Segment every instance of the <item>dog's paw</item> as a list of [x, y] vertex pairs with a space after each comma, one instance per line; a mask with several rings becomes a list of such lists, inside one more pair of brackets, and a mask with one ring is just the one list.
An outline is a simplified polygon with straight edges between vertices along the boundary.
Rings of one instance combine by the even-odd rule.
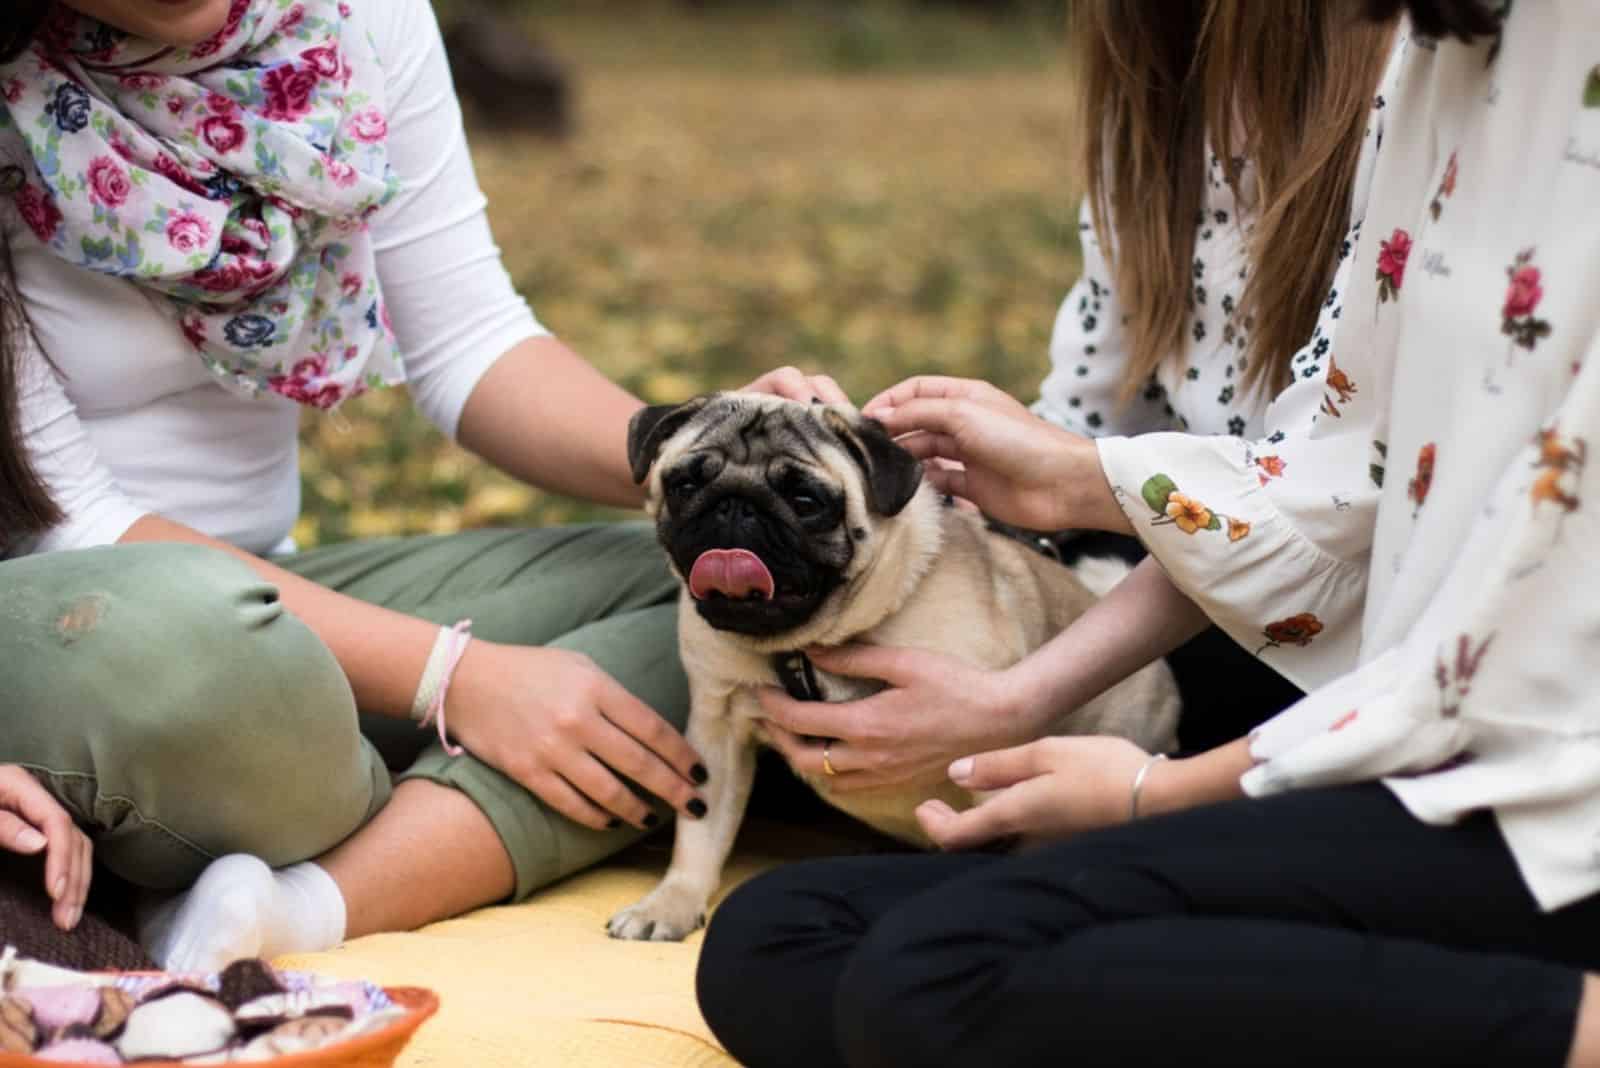
[[663, 883], [637, 903], [616, 913], [606, 927], [612, 938], [633, 940], [680, 941], [705, 923], [705, 898], [687, 888]]

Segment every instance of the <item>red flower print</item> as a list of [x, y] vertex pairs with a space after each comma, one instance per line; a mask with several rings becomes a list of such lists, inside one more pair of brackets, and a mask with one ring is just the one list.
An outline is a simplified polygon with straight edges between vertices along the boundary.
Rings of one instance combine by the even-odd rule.
[[330, 79], [338, 77], [344, 65], [342, 58], [335, 45], [321, 45], [302, 52], [301, 58], [307, 66], [323, 78]]
[[370, 144], [382, 141], [389, 132], [385, 118], [377, 108], [370, 106], [352, 116], [351, 131], [356, 140]]
[[128, 176], [121, 166], [109, 156], [98, 156], [89, 163], [87, 177], [91, 198], [102, 206], [113, 209], [122, 205], [126, 200], [132, 189]]
[[181, 328], [186, 340], [196, 349], [203, 349], [206, 337], [203, 320], [198, 314], [184, 315], [180, 322]]
[[1443, 201], [1451, 197], [1455, 190], [1458, 171], [1456, 152], [1452, 152], [1438, 189], [1430, 205], [1430, 215], [1436, 221], [1442, 213]]
[[188, 174], [176, 160], [163, 153], [157, 155], [153, 165], [155, 171], [184, 190], [204, 196], [207, 191], [192, 176]]
[[64, 218], [49, 192], [29, 184], [24, 184], [15, 192], [14, 201], [23, 220], [41, 241], [48, 243], [55, 235]]
[[1543, 297], [1541, 269], [1531, 263], [1536, 249], [1530, 248], [1518, 253], [1507, 270], [1508, 285], [1502, 309], [1502, 333], [1512, 339], [1512, 351], [1508, 351], [1507, 362], [1509, 367], [1516, 347], [1532, 350], [1541, 339], [1550, 335], [1552, 329], [1549, 322], [1536, 318], [1535, 313]]
[[345, 298], [353, 299], [360, 295], [363, 285], [363, 278], [357, 273], [352, 272], [344, 275], [341, 281], [341, 290]]
[[354, 167], [344, 161], [330, 159], [326, 161], [327, 173], [335, 185], [344, 188], [354, 185], [358, 177], [358, 173]]
[[303, 4], [296, 3], [280, 20], [277, 26], [277, 33], [288, 33], [298, 29], [305, 19], [305, 9]]
[[202, 289], [212, 292], [235, 292], [243, 289], [247, 281], [245, 270], [238, 263], [229, 263], [203, 269], [194, 275], [192, 281]]
[[1348, 726], [1358, 718], [1358, 710], [1351, 710], [1332, 723], [1329, 728], [1330, 733], [1338, 731]]
[[1539, 268], [1529, 265], [1507, 270], [1510, 280], [1502, 312], [1503, 318], [1510, 319], [1531, 315], [1537, 308], [1542, 298], [1541, 275]]
[[322, 377], [327, 375], [327, 356], [319, 353], [296, 362], [292, 369], [292, 376], [303, 379]]
[[0, 91], [7, 103], [16, 103], [20, 98], [26, 86], [19, 78], [11, 78], [6, 81]]
[[1313, 613], [1302, 613], [1269, 624], [1262, 630], [1267, 642], [1255, 652], [1258, 656], [1268, 648], [1276, 648], [1286, 645], [1304, 647], [1310, 645], [1313, 640], [1325, 627]]
[[338, 10], [341, 16], [342, 17], [348, 19], [351, 14], [351, 9], [348, 3], [344, 2], [340, 2], [338, 5]]
[[215, 54], [226, 44], [237, 31], [253, 0], [233, 0], [224, 26], [212, 37], [192, 47], [189, 54], [194, 57], [202, 58]]
[[185, 108], [185, 101], [181, 96], [173, 95], [168, 97], [165, 103], [169, 114], [176, 115], [180, 114]]
[[256, 238], [258, 248], [263, 249], [267, 248], [271, 242], [271, 233], [267, 225], [263, 220], [255, 218], [244, 218], [239, 220], [239, 227]]
[[1408, 482], [1408, 496], [1415, 504], [1418, 510], [1422, 507], [1431, 488], [1436, 458], [1436, 444], [1431, 442], [1420, 447], [1415, 476]]
[[243, 147], [247, 139], [247, 132], [243, 124], [230, 115], [213, 115], [200, 122], [199, 134], [203, 141], [214, 151], [220, 154], [231, 153]]
[[268, 71], [262, 79], [261, 85], [267, 97], [267, 107], [262, 113], [264, 118], [273, 121], [291, 121], [298, 120], [309, 112], [318, 81], [316, 72], [308, 68], [301, 68], [288, 63]]
[[190, 254], [198, 252], [209, 243], [212, 232], [211, 224], [197, 213], [190, 211], [177, 211], [169, 214], [165, 232], [170, 245], [181, 253]]
[[120, 75], [118, 82], [122, 88], [137, 92], [152, 91], [163, 87], [166, 83], [166, 77], [158, 74], [142, 73]]
[[1381, 241], [1377, 272], [1380, 302], [1395, 298], [1402, 286], [1406, 265], [1412, 246], [1412, 238], [1405, 229], [1396, 228], [1389, 240]]

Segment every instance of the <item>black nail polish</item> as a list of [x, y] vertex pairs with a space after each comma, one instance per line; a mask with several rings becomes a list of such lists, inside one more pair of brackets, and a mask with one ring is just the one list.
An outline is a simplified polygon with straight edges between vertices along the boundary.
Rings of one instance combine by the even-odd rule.
[[617, 817], [613, 817], [607, 821], [606, 828], [610, 830], [618, 829], [621, 825], [621, 819]]
[[697, 819], [704, 817], [708, 811], [706, 803], [697, 797], [689, 801], [687, 805], [687, 809], [692, 816]]
[[656, 813], [652, 812], [645, 817], [643, 822], [647, 828], [655, 828], [659, 823], [659, 817]]
[[691, 768], [690, 775], [691, 779], [698, 785], [703, 785], [709, 780], [709, 773], [703, 764], [696, 764]]

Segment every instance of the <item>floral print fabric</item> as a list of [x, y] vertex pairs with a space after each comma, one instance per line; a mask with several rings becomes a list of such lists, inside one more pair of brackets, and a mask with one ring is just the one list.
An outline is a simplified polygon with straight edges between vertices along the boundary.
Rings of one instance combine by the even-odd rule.
[[185, 49], [161, 48], [59, 7], [32, 50], [0, 68], [0, 187], [41, 243], [75, 266], [129, 280], [157, 295], [199, 356], [224, 385], [249, 396], [265, 391], [325, 409], [364, 389], [404, 378], [379, 286], [367, 221], [398, 189], [387, 160], [383, 76], [371, 41], [347, 30], [350, 10], [344, 0], [235, 0], [217, 36]]
[[[1406, 136], [1390, 136], [1376, 167], [1357, 276], [1335, 344], [1342, 354], [1368, 353], [1361, 389], [1388, 397], [1375, 422], [1374, 481], [1381, 481], [1358, 666], [1262, 727], [1251, 742], [1258, 764], [1242, 781], [1251, 794], [1381, 778], [1418, 818], [1439, 824], [1491, 809], [1534, 897], [1550, 910], [1600, 892], [1600, 705], [1595, 701], [1592, 666], [1600, 656], [1600, 599], [1595, 568], [1600, 472], [1587, 458], [1600, 432], [1600, 308], [1593, 298], [1600, 225], [1591, 207], [1600, 185], [1600, 112], [1592, 86], [1600, 55], [1600, 9], [1577, 0], [1513, 4], [1498, 43], [1413, 40], [1394, 100]], [[1400, 231], [1409, 236], [1403, 282], [1383, 269]]]
[[[1248, 271], [1243, 253], [1252, 217], [1239, 214], [1215, 166], [1206, 195], [1210, 215], [1200, 221], [1195, 302], [1196, 342], [1158, 373], [1160, 392], [1136, 399], [1125, 415], [1100, 427], [1086, 427], [1082, 407], [1110, 405], [1125, 357], [1120, 330], [1099, 323], [1093, 335], [1064, 307], [1052, 353], [1056, 364], [1036, 411], [1076, 430], [1097, 433], [1101, 464], [1133, 529], [1180, 589], [1239, 644], [1307, 691], [1342, 675], [1356, 664], [1377, 488], [1368, 475], [1380, 397], [1366, 353], [1334, 343], [1357, 272], [1354, 258], [1404, 40], [1401, 36], [1374, 103], [1352, 196], [1349, 233], [1339, 252], [1339, 268], [1311, 336], [1291, 358], [1292, 383], [1275, 396], [1245, 391], [1241, 384], [1247, 323], [1234, 314]], [[1086, 231], [1085, 262], [1091, 309], [1113, 323], [1122, 315], [1097, 275], [1106, 269], [1097, 241]], [[1069, 359], [1088, 365], [1084, 380], [1104, 383], [1101, 399], [1073, 404]]]

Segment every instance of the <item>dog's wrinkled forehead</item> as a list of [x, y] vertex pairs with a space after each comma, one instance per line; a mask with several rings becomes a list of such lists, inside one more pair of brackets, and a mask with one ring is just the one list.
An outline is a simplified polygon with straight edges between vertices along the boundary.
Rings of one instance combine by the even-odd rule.
[[859, 469], [873, 512], [893, 516], [910, 500], [921, 480], [921, 463], [891, 440], [879, 424], [863, 418], [852, 408], [817, 403], [809, 405], [764, 395], [720, 393], [701, 396], [678, 406], [654, 406], [640, 410], [630, 422], [628, 444], [630, 466], [636, 482], [643, 483], [652, 471], [669, 469], [683, 454], [715, 452], [721, 456], [724, 470], [766, 466], [783, 456], [814, 471], [837, 470], [830, 461], [841, 459]]
[[790, 457], [802, 463], [821, 467], [822, 460], [819, 448], [833, 436], [806, 406], [773, 398], [732, 395], [715, 398], [670, 441], [674, 452], [707, 449], [716, 449], [728, 464], [741, 467], [763, 465], [778, 457]]

